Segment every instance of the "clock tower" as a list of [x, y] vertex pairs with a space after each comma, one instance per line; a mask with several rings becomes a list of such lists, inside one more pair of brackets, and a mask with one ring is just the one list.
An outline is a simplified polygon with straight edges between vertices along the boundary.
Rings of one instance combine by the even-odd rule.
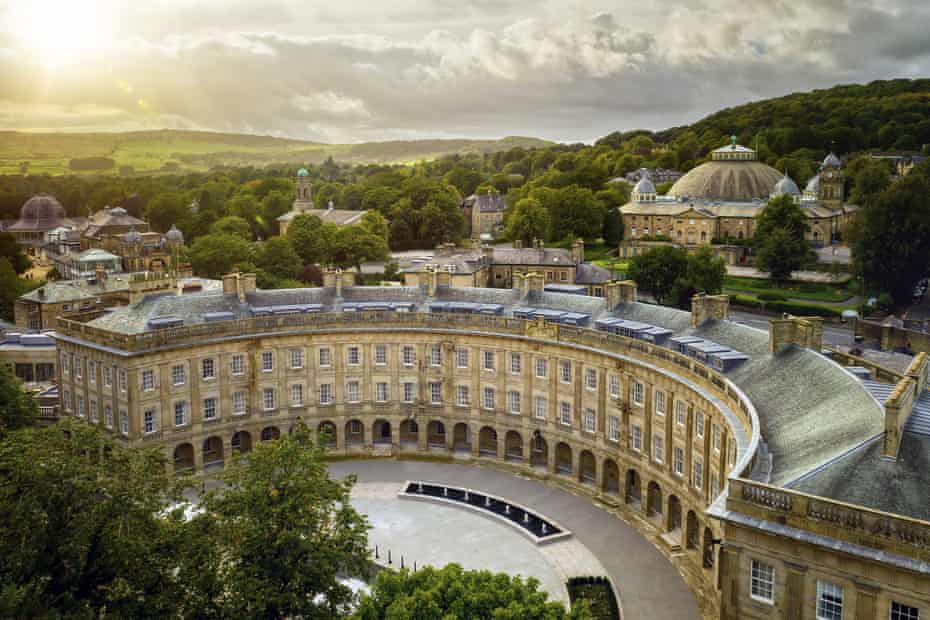
[[844, 179], [839, 158], [832, 152], [825, 159], [820, 168], [819, 177], [819, 191], [818, 200], [826, 206], [832, 208], [838, 208], [842, 205], [844, 198]]

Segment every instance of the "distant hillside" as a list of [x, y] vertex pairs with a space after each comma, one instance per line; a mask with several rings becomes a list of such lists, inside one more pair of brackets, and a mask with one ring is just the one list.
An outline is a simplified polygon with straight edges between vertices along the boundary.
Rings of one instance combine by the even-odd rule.
[[[458, 139], [376, 142], [346, 145], [339, 145], [264, 136], [191, 131], [161, 130], [117, 133], [42, 133], [0, 132], [0, 174], [21, 172], [24, 161], [28, 163], [28, 172], [32, 174], [59, 174], [103, 166], [105, 172], [118, 174], [121, 167], [130, 166], [134, 172], [148, 173], [168, 169], [204, 171], [216, 166], [260, 166], [273, 163], [292, 163], [305, 164], [320, 163], [330, 156], [340, 162], [355, 163], [408, 163], [452, 154], [493, 153], [517, 147], [531, 148], [548, 146], [554, 143], [534, 138], [510, 137], [497, 140], [474, 140]], [[110, 159], [113, 166], [106, 170]]]

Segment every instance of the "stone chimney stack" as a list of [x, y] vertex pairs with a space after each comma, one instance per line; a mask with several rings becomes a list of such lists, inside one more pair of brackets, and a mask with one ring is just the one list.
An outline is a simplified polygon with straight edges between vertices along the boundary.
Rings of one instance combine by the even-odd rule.
[[706, 321], [711, 320], [724, 320], [728, 319], [729, 313], [729, 295], [707, 295], [700, 293], [695, 295], [691, 299], [691, 319], [692, 327], [697, 327]]
[[256, 274], [252, 273], [242, 274], [238, 272], [226, 274], [222, 277], [223, 289], [223, 293], [229, 295], [236, 294], [240, 303], [246, 302], [246, 295], [255, 291], [257, 288]]
[[231, 272], [233, 273], [226, 274], [222, 276], [223, 290], [224, 295], [228, 295], [237, 294], [238, 290], [238, 286], [239, 272]]
[[821, 317], [797, 317], [785, 314], [782, 319], [770, 319], [770, 352], [777, 353], [786, 346], [793, 344], [820, 352], [822, 348], [823, 326]]
[[577, 265], [584, 262], [584, 240], [581, 238], [577, 238], [573, 243], [571, 253], [573, 263]]
[[525, 274], [517, 273], [513, 274], [513, 289], [519, 292], [521, 298], [525, 298], [532, 291], [540, 292], [544, 291], [545, 281], [544, 273], [529, 272]]
[[626, 280], [624, 281], [612, 281], [607, 283], [605, 287], [605, 295], [607, 302], [608, 310], [612, 310], [622, 303], [628, 303], [637, 301], [637, 286], [634, 280]]
[[494, 249], [490, 244], [486, 244], [481, 247], [482, 254], [482, 258], [485, 265], [489, 266], [493, 264]]

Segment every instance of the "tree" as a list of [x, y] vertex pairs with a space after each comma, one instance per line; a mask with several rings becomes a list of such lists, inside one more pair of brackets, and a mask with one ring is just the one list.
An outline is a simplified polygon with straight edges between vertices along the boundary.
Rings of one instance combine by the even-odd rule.
[[223, 588], [216, 602], [223, 610], [225, 617], [339, 619], [353, 596], [353, 592], [336, 578], [342, 573], [365, 575], [368, 568], [367, 521], [352, 508], [349, 496], [354, 479], [330, 480], [323, 458], [325, 451], [303, 423], [299, 422], [293, 433], [277, 440], [259, 443], [249, 454], [247, 462], [239, 461], [223, 474], [227, 488], [207, 493], [202, 503], [205, 512], [191, 520], [192, 526], [212, 538], [214, 552], [222, 563], [208, 557], [201, 560], [209, 566], [220, 565]]
[[277, 234], [278, 223], [276, 219], [289, 211], [292, 205], [291, 199], [279, 190], [275, 189], [267, 193], [262, 200], [262, 219], [264, 223], [266, 235]]
[[624, 231], [622, 217], [619, 210], [615, 207], [610, 207], [606, 212], [604, 219], [603, 237], [605, 245], [612, 247], [619, 245], [623, 238]]
[[263, 235], [265, 231], [265, 223], [262, 213], [262, 206], [254, 195], [249, 193], [244, 193], [234, 197], [229, 203], [228, 214], [240, 217], [248, 223], [252, 230], [253, 237], [258, 237]]
[[696, 291], [703, 292], [707, 294], [717, 294], [722, 291], [725, 277], [727, 272], [725, 262], [723, 258], [715, 255], [711, 247], [706, 245], [700, 248], [688, 257], [687, 279]]
[[153, 229], [164, 233], [173, 225], [183, 220], [188, 214], [187, 206], [182, 195], [176, 192], [162, 192], [150, 200], [145, 210], [145, 218]]
[[12, 321], [14, 317], [15, 300], [21, 295], [29, 291], [33, 286], [32, 281], [27, 281], [18, 277], [9, 260], [5, 257], [0, 256], [0, 318]]
[[315, 263], [325, 263], [332, 254], [332, 245], [335, 234], [335, 227], [330, 224], [325, 225], [318, 216], [309, 214], [300, 214], [295, 217], [288, 226], [286, 236], [290, 240], [295, 251], [304, 263], [310, 264]]
[[108, 617], [157, 618], [176, 617], [183, 605], [174, 572], [178, 529], [176, 520], [162, 516], [165, 502], [178, 499], [178, 484], [168, 472], [162, 449], [129, 447], [113, 442], [88, 425], [65, 423], [55, 427], [31, 427], [7, 435], [0, 443], [0, 569], [4, 586], [0, 595], [0, 612], [6, 617]]
[[453, 186], [459, 191], [461, 195], [466, 196], [473, 194], [478, 186], [484, 179], [484, 175], [477, 171], [462, 165], [455, 167], [444, 175], [443, 179], [445, 183]]
[[851, 244], [854, 260], [859, 271], [869, 285], [888, 291], [896, 303], [902, 304], [910, 302], [914, 283], [927, 274], [930, 256], [930, 181], [916, 170], [872, 197], [859, 212], [851, 230]]
[[37, 411], [37, 406], [32, 396], [23, 390], [20, 382], [10, 367], [5, 364], [0, 364], [0, 438], [8, 432], [20, 428], [32, 425], [36, 419]]
[[252, 240], [252, 230], [247, 221], [239, 216], [231, 215], [222, 218], [213, 223], [210, 227], [210, 233], [214, 235], [232, 235], [248, 240]]
[[753, 237], [753, 245], [756, 252], [755, 265], [758, 269], [767, 272], [776, 283], [788, 280], [792, 272], [801, 268], [815, 259], [815, 254], [805, 238], [805, 234], [809, 228], [804, 212], [791, 196], [784, 195], [771, 199], [763, 209], [758, 219]]
[[460, 196], [454, 187], [422, 177], [411, 177], [402, 183], [401, 192], [403, 197], [395, 203], [391, 211], [390, 222], [390, 246], [396, 249], [431, 248], [442, 242], [454, 241], [460, 238], [465, 228], [465, 219], [459, 206]]
[[549, 238], [550, 220], [549, 213], [540, 202], [532, 198], [525, 198], [518, 201], [514, 207], [508, 212], [504, 232], [504, 238], [512, 240], [521, 240], [528, 248], [537, 240], [545, 240]]
[[874, 196], [880, 193], [890, 185], [891, 180], [887, 165], [883, 161], [868, 160], [854, 176], [850, 196], [850, 201], [855, 204], [864, 205]]
[[363, 196], [361, 206], [365, 210], [376, 210], [384, 216], [389, 215], [394, 205], [401, 197], [400, 191], [394, 187], [382, 186], [374, 186], [366, 190]]
[[369, 233], [383, 239], [387, 242], [389, 231], [389, 227], [385, 218], [378, 211], [371, 211], [365, 213], [362, 217], [358, 225], [365, 229]]
[[592, 190], [576, 185], [572, 185], [560, 189], [540, 188], [530, 191], [530, 197], [536, 199], [549, 211], [551, 224], [551, 238], [556, 239], [575, 238], [580, 237], [590, 241], [598, 240], [603, 232], [604, 205], [595, 198]]
[[24, 273], [31, 265], [30, 260], [22, 250], [22, 246], [18, 244], [14, 235], [10, 233], [0, 233], [0, 257], [7, 259], [17, 274]]
[[287, 237], [275, 237], [258, 244], [254, 253], [256, 266], [272, 275], [280, 278], [295, 279], [300, 272], [301, 260]]
[[524, 581], [521, 577], [487, 571], [475, 571], [465, 570], [457, 564], [449, 564], [440, 569], [426, 567], [417, 571], [380, 571], [372, 586], [371, 593], [363, 596], [352, 619], [357, 620], [459, 619], [480, 620], [586, 620], [592, 617], [586, 605], [581, 605], [568, 612], [561, 602], [549, 601], [546, 593], [538, 589], [539, 583], [534, 577]]
[[675, 292], [676, 286], [681, 286], [681, 281], [687, 277], [688, 269], [688, 259], [687, 252], [683, 249], [671, 246], [661, 246], [632, 258], [629, 265], [628, 276], [635, 281], [639, 287], [653, 296], [658, 303], [665, 304], [677, 299]]
[[252, 257], [251, 245], [243, 238], [228, 234], [220, 234], [201, 237], [195, 240], [188, 250], [188, 258], [195, 273], [204, 277], [217, 278], [232, 271], [233, 267], [240, 263], [251, 261]]
[[330, 262], [344, 268], [353, 266], [361, 270], [361, 264], [370, 261], [382, 261], [387, 259], [389, 255], [389, 249], [385, 238], [369, 231], [368, 229], [361, 225], [354, 225], [338, 229], [334, 242]]

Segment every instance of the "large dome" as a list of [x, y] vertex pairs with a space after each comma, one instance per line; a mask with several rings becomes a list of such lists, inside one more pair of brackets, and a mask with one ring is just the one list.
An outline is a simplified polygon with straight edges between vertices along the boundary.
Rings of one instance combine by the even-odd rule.
[[774, 168], [758, 161], [710, 161], [696, 167], [683, 176], [671, 188], [667, 194], [675, 196], [686, 196], [692, 199], [702, 199], [728, 201], [751, 201], [755, 199], [768, 199], [777, 183], [782, 179], [783, 174]]
[[61, 225], [66, 218], [65, 210], [55, 197], [49, 194], [40, 193], [27, 200], [22, 206], [19, 220], [14, 226], [24, 229], [41, 230], [50, 230]]

